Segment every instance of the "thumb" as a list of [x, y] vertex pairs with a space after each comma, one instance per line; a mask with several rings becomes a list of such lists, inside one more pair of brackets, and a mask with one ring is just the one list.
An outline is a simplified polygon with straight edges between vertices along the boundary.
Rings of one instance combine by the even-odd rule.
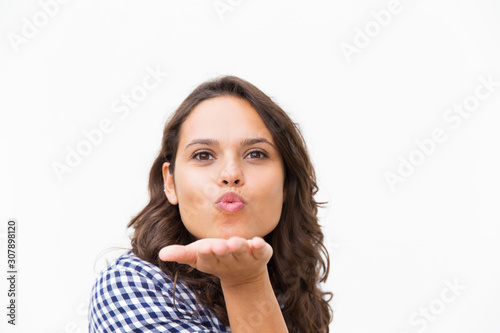
[[196, 263], [196, 259], [197, 255], [196, 251], [196, 247], [192, 246], [175, 245], [171, 245], [165, 247], [160, 250], [159, 254], [159, 258], [163, 261], [175, 261], [179, 263], [186, 264], [194, 267]]

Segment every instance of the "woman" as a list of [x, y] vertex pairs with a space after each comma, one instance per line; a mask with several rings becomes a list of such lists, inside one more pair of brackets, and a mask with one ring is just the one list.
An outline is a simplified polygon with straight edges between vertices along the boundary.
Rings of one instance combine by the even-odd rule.
[[100, 275], [93, 288], [89, 317], [90, 332], [128, 331], [146, 332], [327, 332], [333, 316], [328, 302], [333, 294], [319, 290], [318, 283], [326, 281], [329, 269], [329, 259], [317, 217], [319, 203], [313, 199], [318, 190], [315, 175], [303, 138], [296, 125], [281, 108], [255, 86], [237, 77], [227, 76], [201, 84], [189, 95], [170, 118], [164, 130], [161, 150], [150, 171], [149, 186], [150, 202], [127, 226], [135, 228], [132, 240], [132, 249], [108, 266]]

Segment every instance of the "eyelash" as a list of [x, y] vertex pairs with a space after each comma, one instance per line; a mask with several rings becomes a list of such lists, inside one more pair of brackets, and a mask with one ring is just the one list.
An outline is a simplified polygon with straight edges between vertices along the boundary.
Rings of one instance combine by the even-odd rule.
[[[201, 154], [207, 154], [212, 155], [210, 152], [206, 151], [201, 151], [194, 153], [191, 158], [200, 161], [209, 161], [196, 158], [198, 156]], [[261, 158], [256, 158], [259, 159], [265, 159], [269, 157], [267, 153], [261, 150], [251, 150], [247, 155], [254, 153], [258, 153], [262, 154], [263, 157]]]

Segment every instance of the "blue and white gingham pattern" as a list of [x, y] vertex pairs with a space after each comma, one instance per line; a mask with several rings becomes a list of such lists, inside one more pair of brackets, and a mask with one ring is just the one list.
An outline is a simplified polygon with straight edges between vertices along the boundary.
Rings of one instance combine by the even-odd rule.
[[175, 297], [177, 310], [173, 306], [173, 280], [156, 266], [144, 261], [128, 251], [104, 269], [98, 277], [93, 287], [89, 308], [89, 332], [175, 332], [179, 333], [194, 332], [230, 332], [230, 328], [223, 326], [217, 318], [206, 307], [199, 305], [200, 311], [193, 316], [189, 315], [197, 310], [195, 294], [181, 281], [177, 281]]

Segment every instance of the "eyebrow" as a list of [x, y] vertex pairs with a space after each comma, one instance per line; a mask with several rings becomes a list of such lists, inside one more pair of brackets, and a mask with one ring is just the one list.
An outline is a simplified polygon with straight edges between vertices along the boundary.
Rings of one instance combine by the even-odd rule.
[[[241, 141], [240, 146], [243, 147], [248, 146], [259, 143], [265, 143], [271, 145], [275, 150], [276, 148], [271, 142], [264, 138], [260, 137], [257, 138], [248, 138]], [[185, 150], [189, 147], [193, 145], [199, 144], [211, 146], [219, 146], [219, 141], [214, 139], [195, 139], [185, 146]]]

